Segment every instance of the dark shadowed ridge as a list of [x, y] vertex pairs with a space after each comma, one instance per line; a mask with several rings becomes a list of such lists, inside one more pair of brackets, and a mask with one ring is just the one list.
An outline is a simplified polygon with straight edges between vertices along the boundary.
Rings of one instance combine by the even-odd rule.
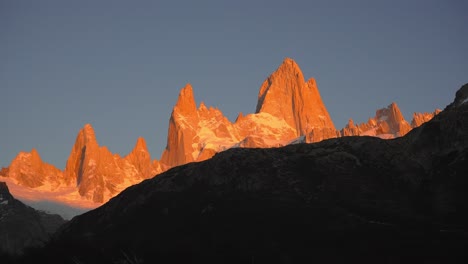
[[58, 215], [45, 213], [41, 211], [37, 211], [14, 198], [9, 191], [7, 184], [4, 182], [0, 182], [0, 259], [1, 263], [8, 263], [8, 260], [16, 258], [30, 248], [35, 248], [43, 246], [50, 237], [65, 221], [63, 218]]
[[43, 259], [49, 263], [206, 263], [337, 263], [350, 262], [373, 263], [447, 263], [467, 261], [468, 228], [468, 106], [466, 85], [460, 89], [454, 102], [430, 121], [403, 137], [392, 140], [383, 140], [373, 137], [347, 137], [327, 140], [316, 144], [300, 144], [268, 149], [250, 149], [234, 148], [218, 154], [209, 160], [176, 167], [154, 178], [128, 188], [103, 206], [75, 218], [61, 228], [46, 250], [25, 258]]

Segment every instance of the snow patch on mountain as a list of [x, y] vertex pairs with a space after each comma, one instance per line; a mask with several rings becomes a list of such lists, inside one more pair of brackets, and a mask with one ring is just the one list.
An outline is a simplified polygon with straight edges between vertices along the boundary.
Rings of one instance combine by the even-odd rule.
[[75, 216], [95, 208], [101, 205], [100, 203], [95, 203], [85, 199], [78, 193], [77, 187], [69, 186], [71, 187], [62, 186], [54, 189], [47, 185], [36, 188], [29, 188], [18, 184], [13, 178], [0, 176], [0, 181], [6, 182], [12, 195], [17, 199], [38, 210], [60, 214], [65, 219], [70, 219]]

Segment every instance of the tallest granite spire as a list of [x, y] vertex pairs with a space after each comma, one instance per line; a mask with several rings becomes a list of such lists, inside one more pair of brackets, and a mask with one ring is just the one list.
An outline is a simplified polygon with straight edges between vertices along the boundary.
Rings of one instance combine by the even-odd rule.
[[283, 119], [292, 127], [296, 129], [296, 136], [300, 136], [308, 134], [313, 128], [325, 128], [335, 130], [335, 127], [323, 102], [314, 79], [312, 78], [306, 82], [300, 69], [296, 62], [290, 58], [286, 58], [276, 71], [269, 76], [263, 83], [259, 92], [256, 113], [268, 113], [276, 117]]

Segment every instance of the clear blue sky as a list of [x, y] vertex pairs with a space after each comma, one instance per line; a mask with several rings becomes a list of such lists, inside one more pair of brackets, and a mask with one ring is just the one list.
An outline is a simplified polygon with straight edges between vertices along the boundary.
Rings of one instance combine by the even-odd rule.
[[337, 128], [342, 128], [350, 117], [357, 122], [365, 122], [378, 109], [396, 101], [406, 119], [411, 120], [412, 112], [425, 112], [444, 107], [453, 100], [455, 90], [468, 81], [468, 5], [466, 0], [340, 1], [111, 1], [19, 1], [0, 1], [0, 166], [7, 166], [19, 151], [38, 150], [44, 160], [63, 169], [79, 129], [87, 122], [94, 126], [99, 144], [106, 145], [113, 152], [125, 155], [130, 152], [139, 136], [145, 137], [153, 159], [159, 159], [166, 142], [168, 121], [180, 89], [188, 82], [193, 85], [197, 104], [203, 101], [208, 105], [219, 107], [232, 122], [239, 111], [250, 113], [255, 111], [258, 90], [264, 79], [278, 67], [285, 57], [291, 57], [299, 64], [306, 78], [315, 77], [324, 102]]

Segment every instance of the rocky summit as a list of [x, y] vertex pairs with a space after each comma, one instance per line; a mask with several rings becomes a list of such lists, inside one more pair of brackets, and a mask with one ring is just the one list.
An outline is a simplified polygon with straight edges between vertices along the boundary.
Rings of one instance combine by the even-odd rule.
[[128, 188], [102, 206], [75, 218], [62, 227], [45, 250], [31, 257], [51, 263], [77, 262], [82, 263], [143, 263], [300, 263], [308, 262], [329, 263], [357, 262], [362, 263], [466, 263], [468, 242], [468, 177], [468, 102], [459, 91], [455, 100], [431, 120], [401, 137], [389, 140], [366, 136], [354, 136], [335, 138], [312, 144], [294, 144], [278, 148], [233, 148], [216, 154], [209, 160], [175, 167], [155, 177]]
[[414, 113], [411, 124], [405, 120], [397, 104], [393, 101], [388, 107], [376, 110], [375, 117], [369, 119], [367, 123], [363, 123], [356, 125], [352, 119], [350, 119], [347, 125], [340, 132], [341, 136], [374, 136], [385, 139], [390, 139], [402, 136], [408, 133], [412, 129], [417, 127], [430, 120], [442, 110], [437, 109], [431, 113]]
[[283, 120], [296, 131], [296, 137], [306, 135], [314, 128], [335, 130], [335, 127], [323, 102], [320, 95], [316, 84], [315, 79], [311, 78], [306, 82], [300, 69], [294, 60], [286, 58], [277, 70], [262, 83], [259, 93], [256, 113], [268, 113], [278, 118]]
[[99, 146], [96, 139], [94, 130], [90, 124], [86, 124], [83, 129], [79, 132], [74, 145], [71, 151], [64, 173], [64, 180], [66, 185], [77, 185], [80, 195], [96, 202], [101, 203], [106, 201], [130, 185], [153, 176], [159, 172], [159, 167], [153, 167], [145, 142], [143, 138], [138, 139], [134, 148], [127, 156], [123, 158], [116, 154], [111, 153], [106, 146]]
[[47, 163], [43, 162], [39, 154], [36, 149], [32, 149], [31, 152], [21, 152], [14, 158], [9, 167], [4, 169], [3, 173], [0, 172], [0, 175], [6, 175], [16, 180], [20, 185], [31, 188], [34, 188], [42, 186], [46, 184], [51, 186], [53, 188], [59, 185], [63, 178], [63, 173], [52, 165]]

